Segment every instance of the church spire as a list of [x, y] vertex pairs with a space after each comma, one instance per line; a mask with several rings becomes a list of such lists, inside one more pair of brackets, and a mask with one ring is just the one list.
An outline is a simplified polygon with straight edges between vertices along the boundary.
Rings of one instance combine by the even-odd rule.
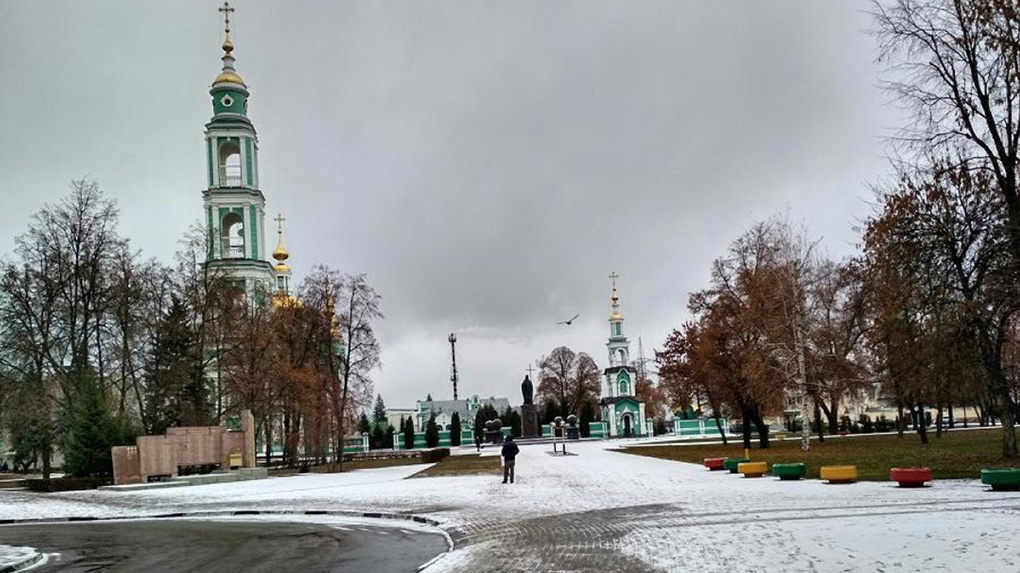
[[223, 14], [224, 20], [224, 40], [222, 46], [224, 53], [222, 57], [223, 65], [221, 72], [214, 81], [214, 85], [221, 82], [238, 84], [242, 86], [246, 86], [243, 80], [236, 72], [234, 65], [234, 59], [232, 52], [234, 48], [230, 36], [230, 16], [236, 10], [225, 1], [223, 5], [217, 10]]
[[618, 296], [616, 280], [619, 276], [614, 270], [609, 277], [612, 281], [612, 287], [611, 302], [612, 312], [610, 316], [610, 321], [618, 320], [622, 320], [623, 317], [619, 310], [619, 296]]
[[277, 222], [278, 242], [276, 249], [272, 252], [272, 257], [277, 261], [274, 267], [277, 279], [277, 292], [281, 295], [290, 295], [290, 288], [291, 270], [286, 261], [289, 259], [289, 254], [285, 246], [283, 237], [285, 217], [280, 213], [274, 220]]

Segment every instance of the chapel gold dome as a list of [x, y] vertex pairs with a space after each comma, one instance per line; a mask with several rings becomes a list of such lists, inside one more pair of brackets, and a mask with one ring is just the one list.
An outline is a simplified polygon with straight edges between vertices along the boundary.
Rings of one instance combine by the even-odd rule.
[[234, 83], [243, 86], [245, 86], [243, 79], [235, 73], [231, 72], [224, 72], [219, 74], [214, 81], [214, 83], [219, 83], [223, 82], [230, 83]]
[[281, 262], [289, 258], [289, 254], [285, 247], [281, 244], [277, 246], [272, 255], [273, 258]]

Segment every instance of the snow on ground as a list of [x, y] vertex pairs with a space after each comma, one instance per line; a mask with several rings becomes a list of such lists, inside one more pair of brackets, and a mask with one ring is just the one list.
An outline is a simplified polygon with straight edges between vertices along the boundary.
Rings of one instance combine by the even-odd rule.
[[0, 519], [81, 516], [123, 516], [194, 511], [271, 510], [346, 510], [417, 514], [438, 520], [457, 546], [453, 553], [437, 561], [428, 571], [476, 570], [483, 563], [487, 571], [678, 571], [696, 562], [705, 571], [893, 571], [981, 569], [1020, 563], [1015, 553], [1016, 526], [1020, 524], [1020, 494], [990, 493], [976, 480], [939, 481], [931, 488], [904, 491], [885, 481], [831, 486], [818, 481], [782, 482], [771, 478], [749, 479], [705, 470], [699, 466], [608, 451], [619, 442], [570, 443], [571, 457], [552, 457], [550, 444], [522, 446], [517, 465], [517, 484], [504, 485], [493, 475], [405, 479], [423, 466], [402, 466], [336, 474], [308, 474], [257, 481], [134, 492], [95, 491], [48, 494], [0, 491]]
[[15, 546], [4, 545], [0, 544], [0, 571], [16, 570], [35, 562], [41, 557], [37, 550], [33, 547]]

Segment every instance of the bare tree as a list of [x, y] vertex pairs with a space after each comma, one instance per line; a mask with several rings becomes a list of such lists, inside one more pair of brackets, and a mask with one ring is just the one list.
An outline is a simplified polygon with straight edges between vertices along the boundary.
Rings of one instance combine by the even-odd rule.
[[380, 348], [374, 332], [374, 323], [384, 317], [380, 309], [380, 297], [368, 283], [365, 275], [343, 276], [323, 265], [314, 268], [302, 285], [302, 300], [319, 310], [325, 320], [321, 321], [319, 336], [319, 363], [323, 366], [328, 377], [327, 390], [332, 401], [334, 426], [334, 459], [342, 470], [344, 438], [356, 411], [370, 402], [372, 395], [371, 372], [380, 365]]
[[1013, 0], [896, 0], [889, 2], [874, 0], [872, 12], [877, 24], [876, 34], [881, 46], [880, 61], [889, 62], [897, 79], [886, 82], [886, 87], [899, 98], [913, 114], [913, 122], [902, 131], [900, 141], [924, 155], [936, 150], [940, 152], [963, 150], [960, 160], [989, 172], [995, 184], [987, 187], [985, 192], [998, 195], [1003, 201], [1014, 264], [1020, 264], [1020, 198], [1017, 184], [1020, 142], [1020, 13]]

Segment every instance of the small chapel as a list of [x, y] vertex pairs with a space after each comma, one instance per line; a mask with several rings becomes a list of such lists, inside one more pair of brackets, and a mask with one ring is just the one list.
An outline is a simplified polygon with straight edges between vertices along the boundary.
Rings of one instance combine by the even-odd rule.
[[649, 435], [645, 418], [645, 402], [636, 395], [636, 372], [631, 368], [629, 355], [630, 345], [623, 328], [624, 318], [620, 310], [619, 297], [616, 282], [618, 276], [614, 272], [610, 277], [613, 282], [611, 298], [610, 333], [607, 344], [609, 365], [604, 371], [602, 397], [600, 404], [602, 422], [608, 422], [608, 438], [633, 437]]

